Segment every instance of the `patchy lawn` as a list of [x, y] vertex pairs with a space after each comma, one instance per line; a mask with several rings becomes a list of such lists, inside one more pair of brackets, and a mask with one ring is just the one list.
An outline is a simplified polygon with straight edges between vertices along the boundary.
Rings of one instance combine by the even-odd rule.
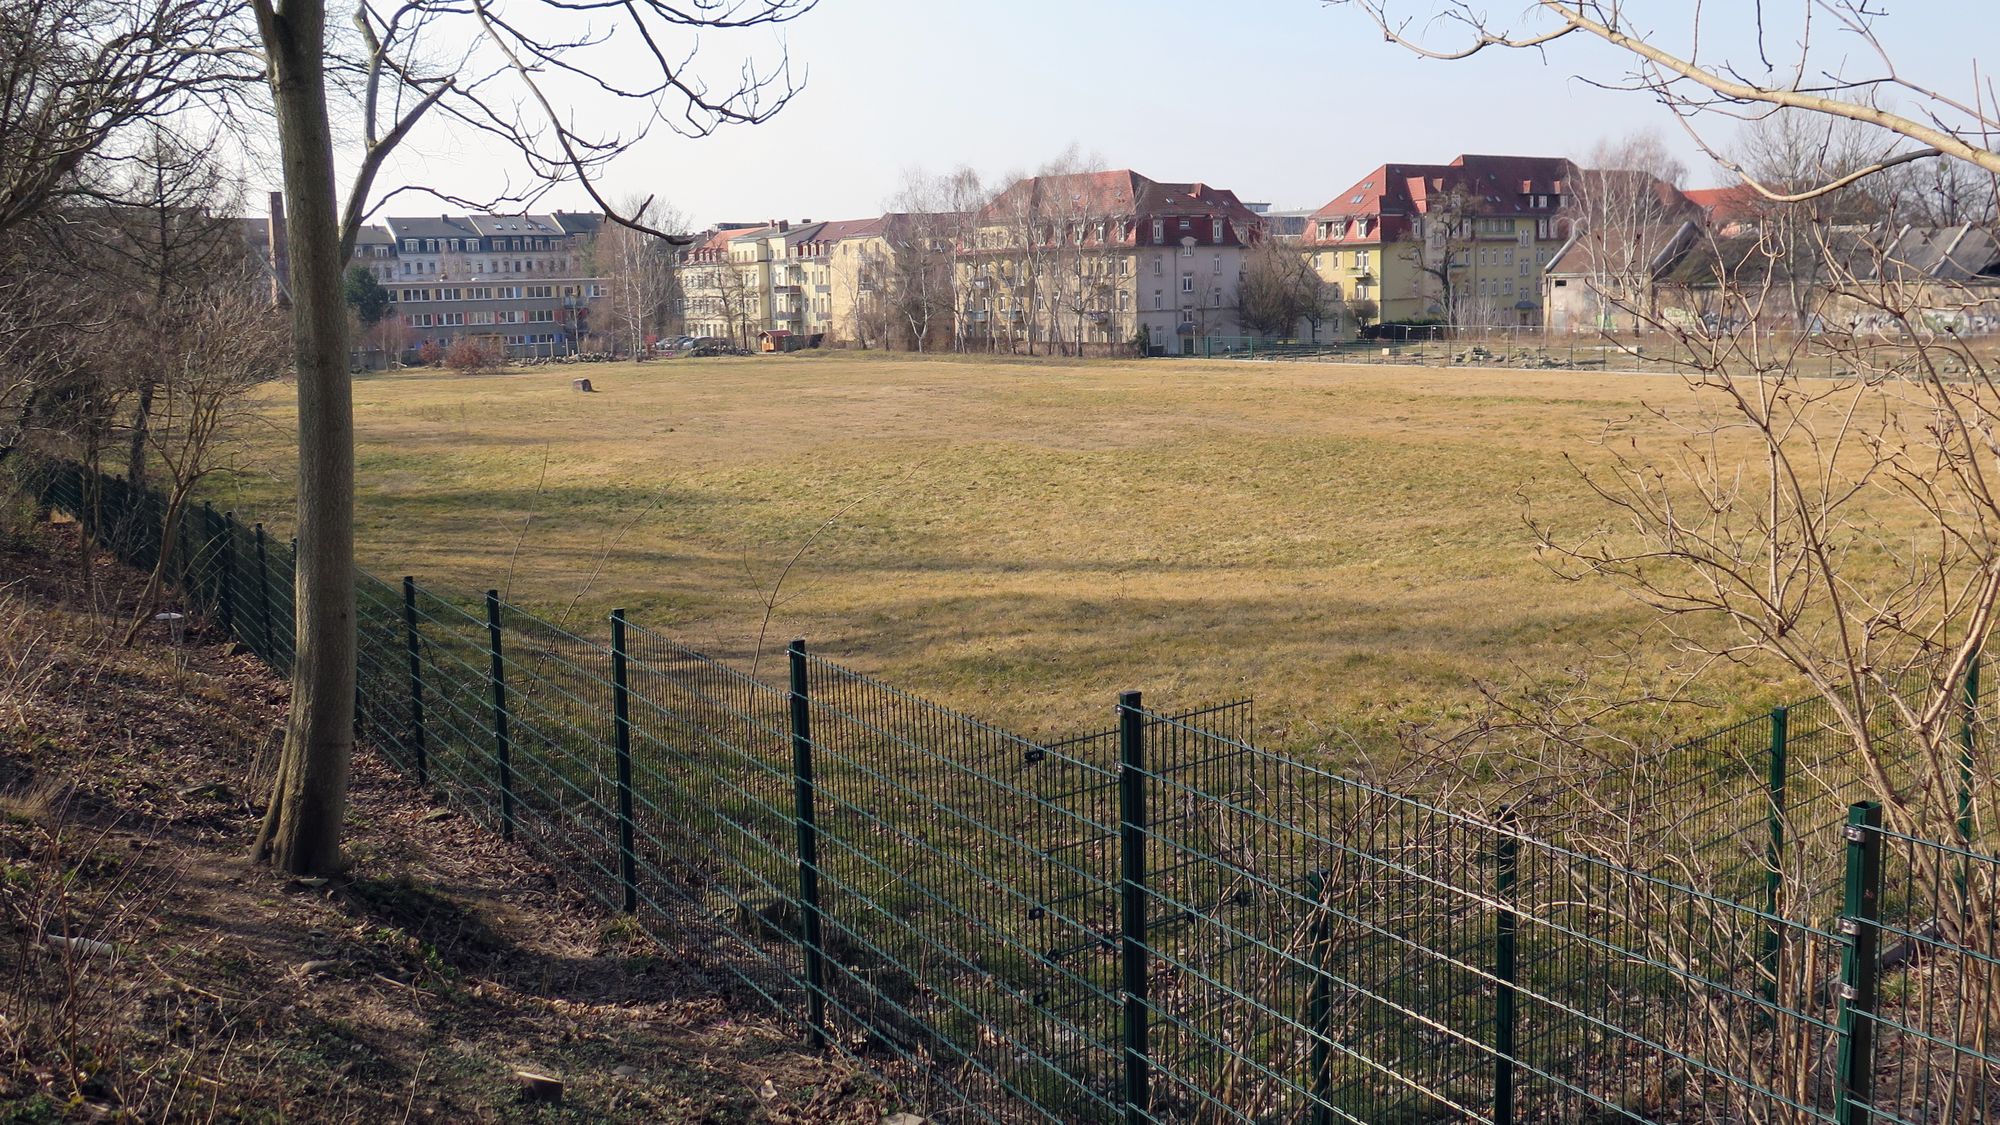
[[[602, 638], [612, 607], [718, 656], [764, 665], [795, 635], [825, 656], [1010, 729], [1056, 736], [1111, 726], [1117, 691], [1139, 687], [1168, 707], [1255, 696], [1265, 742], [1301, 752], [1393, 752], [1406, 724], [1452, 727], [1481, 712], [1481, 687], [1570, 683], [1575, 669], [1631, 649], [1634, 683], [1666, 690], [1676, 658], [1661, 639], [1639, 636], [1657, 620], [1607, 582], [1562, 582], [1538, 560], [1526, 514], [1581, 533], [1614, 515], [1579, 482], [1565, 454], [1589, 460], [1602, 437], [1669, 433], [1645, 404], [1687, 407], [1692, 395], [1679, 379], [1572, 371], [1508, 371], [1186, 361], [1039, 361], [869, 353], [536, 368], [471, 377], [433, 369], [367, 376], [355, 384], [361, 562], [392, 582], [407, 573], [439, 591], [472, 599], [489, 587], [577, 631]], [[282, 526], [292, 506], [291, 388], [262, 390], [267, 426], [250, 433], [242, 473], [215, 479], [215, 502]], [[1701, 730], [1778, 701], [1755, 673], [1715, 669], [1697, 708], [1666, 716], [1679, 730]], [[569, 378], [588, 373], [597, 393], [575, 393]]]

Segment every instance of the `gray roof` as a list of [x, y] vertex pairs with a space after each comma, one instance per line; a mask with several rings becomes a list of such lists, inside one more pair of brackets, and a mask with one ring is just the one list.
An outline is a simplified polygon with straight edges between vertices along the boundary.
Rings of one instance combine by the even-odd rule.
[[389, 217], [384, 221], [397, 240], [412, 238], [466, 237], [478, 234], [467, 217], [438, 216], [434, 217]]
[[1857, 276], [1868, 279], [1905, 280], [1923, 278], [1951, 282], [1963, 282], [1978, 279], [1991, 280], [2000, 270], [2000, 249], [1991, 230], [1969, 224], [1939, 228], [1902, 227], [1894, 232], [1879, 255], [1872, 250], [1879, 238], [1860, 243], [1855, 264]]
[[[1879, 281], [2000, 282], [2000, 247], [1992, 231], [1968, 224], [1941, 228], [1899, 227], [1857, 227], [1831, 230], [1824, 236], [1826, 249], [1840, 262], [1840, 272], [1862, 282]], [[1768, 274], [1783, 274], [1785, 266], [1778, 245], [1764, 243], [1756, 233], [1702, 241], [1667, 273], [1666, 281], [1680, 286], [1713, 286], [1725, 277], [1740, 285], [1759, 282]]]
[[467, 218], [479, 234], [486, 236], [519, 236], [524, 235], [561, 237], [566, 234], [554, 216], [529, 214], [509, 216], [482, 215], [472, 215]]

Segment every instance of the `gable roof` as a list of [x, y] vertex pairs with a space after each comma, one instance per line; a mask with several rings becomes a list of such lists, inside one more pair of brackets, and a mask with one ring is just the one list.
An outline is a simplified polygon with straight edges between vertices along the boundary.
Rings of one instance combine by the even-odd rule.
[[1575, 167], [1566, 158], [1465, 154], [1448, 164], [1382, 164], [1315, 211], [1311, 217], [1315, 222], [1336, 219], [1418, 215], [1429, 211], [1432, 199], [1460, 191], [1474, 200], [1479, 213], [1498, 216], [1550, 214], [1553, 208], [1533, 206], [1534, 196], [1562, 196]]
[[1722, 187], [1686, 190], [1683, 194], [1692, 202], [1704, 210], [1711, 225], [1721, 226], [1754, 220], [1764, 198], [1747, 183], [1739, 182]]
[[1586, 276], [1599, 273], [1601, 269], [1623, 270], [1639, 262], [1647, 262], [1649, 274], [1656, 276], [1672, 268], [1699, 240], [1701, 231], [1696, 219], [1684, 218], [1680, 220], [1645, 224], [1630, 236], [1628, 243], [1613, 248], [1606, 238], [1586, 230], [1579, 230], [1556, 253], [1543, 272], [1553, 276]]
[[1012, 184], [976, 213], [978, 223], [992, 223], [1023, 212], [1081, 216], [1143, 217], [1157, 212], [1222, 217], [1247, 225], [1261, 225], [1261, 219], [1232, 192], [1201, 182], [1158, 182], [1126, 168], [1103, 171], [1027, 177]]

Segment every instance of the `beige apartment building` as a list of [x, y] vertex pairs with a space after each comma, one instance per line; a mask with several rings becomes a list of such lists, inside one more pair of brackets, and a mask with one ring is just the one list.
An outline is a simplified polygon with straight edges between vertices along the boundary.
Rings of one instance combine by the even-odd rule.
[[691, 245], [678, 255], [688, 335], [722, 338], [748, 349], [784, 350], [797, 341], [853, 340], [842, 334], [843, 324], [852, 326], [856, 291], [867, 284], [854, 267], [856, 247], [879, 235], [882, 218], [824, 222], [779, 220], [756, 226], [728, 225]]
[[1263, 237], [1264, 222], [1230, 191], [1201, 183], [1163, 183], [1125, 169], [1026, 178], [1010, 186], [974, 216], [970, 241], [959, 251], [963, 312], [974, 347], [1079, 354], [1140, 346], [1152, 352], [1195, 352], [1204, 336], [1238, 335], [1237, 294], [1247, 248]]
[[1373, 304], [1376, 322], [1432, 320], [1465, 325], [1540, 325], [1543, 318], [1541, 273], [1569, 236], [1569, 223], [1562, 213], [1574, 167], [1564, 158], [1463, 155], [1448, 164], [1384, 164], [1312, 213], [1301, 246], [1332, 291], [1351, 310]]

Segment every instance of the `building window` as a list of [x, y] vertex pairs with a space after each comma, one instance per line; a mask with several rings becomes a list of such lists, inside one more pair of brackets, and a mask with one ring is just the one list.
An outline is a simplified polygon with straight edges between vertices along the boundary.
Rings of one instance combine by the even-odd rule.
[[1371, 251], [1355, 251], [1355, 267], [1357, 270], [1366, 271], [1371, 268]]
[[1184, 273], [1181, 277], [1181, 292], [1186, 293], [1192, 293], [1194, 290], [1194, 282], [1193, 275]]
[[1211, 220], [1211, 242], [1219, 244], [1223, 241], [1223, 222], [1220, 218]]
[[1159, 310], [1164, 309], [1164, 294], [1162, 289], [1156, 289], [1154, 292], [1154, 309]]
[[1181, 323], [1186, 324], [1191, 324], [1195, 323], [1195, 310], [1190, 307], [1185, 307], [1181, 309]]
[[1165, 241], [1165, 236], [1164, 219], [1157, 218], [1152, 221], [1152, 241], [1157, 244]]
[[1164, 260], [1156, 256], [1153, 260], [1153, 276], [1158, 277], [1163, 276]]
[[1177, 229], [1181, 231], [1189, 231], [1191, 228], [1191, 220], [1185, 217], [1178, 218], [1178, 225]]
[[1212, 255], [1212, 272], [1218, 275], [1222, 273], [1223, 267], [1222, 256], [1218, 253]]

